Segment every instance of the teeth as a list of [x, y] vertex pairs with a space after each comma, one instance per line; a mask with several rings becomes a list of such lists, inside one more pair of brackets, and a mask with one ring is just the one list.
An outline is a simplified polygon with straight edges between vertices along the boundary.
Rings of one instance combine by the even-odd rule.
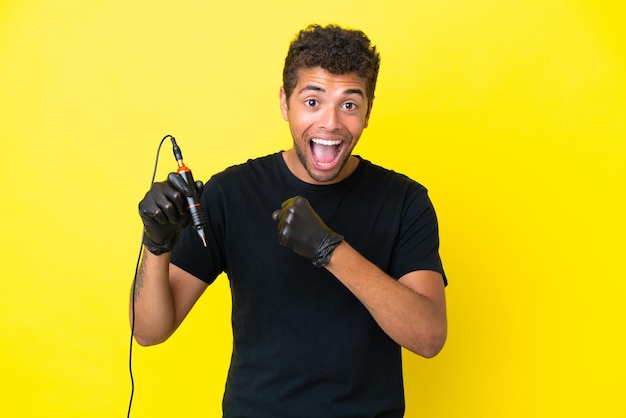
[[328, 140], [317, 138], [313, 138], [312, 141], [313, 142], [316, 144], [327, 146], [336, 146], [341, 144], [341, 140]]

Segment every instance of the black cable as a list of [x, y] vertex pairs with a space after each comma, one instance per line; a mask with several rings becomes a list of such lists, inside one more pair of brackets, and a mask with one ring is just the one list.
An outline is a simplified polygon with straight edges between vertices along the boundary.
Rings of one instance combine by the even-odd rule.
[[[135, 384], [132, 367], [134, 334], [135, 322], [135, 294], [137, 277], [141, 260], [143, 253], [143, 233], [142, 235], [142, 243], [140, 247], [136, 264], [134, 276], [131, 293], [131, 328], [129, 348], [129, 373], [131, 384], [131, 390], [127, 414], [127, 418], [130, 418], [135, 389]], [[150, 185], [154, 183], [156, 176], [161, 148], [166, 139], [174, 137], [168, 134], [162, 138], [157, 149], [153, 172]]]

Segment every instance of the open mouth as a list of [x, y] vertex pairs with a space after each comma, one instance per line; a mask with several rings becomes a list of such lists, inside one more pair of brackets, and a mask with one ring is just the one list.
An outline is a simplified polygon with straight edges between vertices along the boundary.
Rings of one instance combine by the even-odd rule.
[[312, 153], [312, 157], [315, 163], [319, 168], [326, 169], [332, 168], [336, 163], [343, 147], [343, 140], [329, 140], [317, 138], [312, 138], [310, 144]]

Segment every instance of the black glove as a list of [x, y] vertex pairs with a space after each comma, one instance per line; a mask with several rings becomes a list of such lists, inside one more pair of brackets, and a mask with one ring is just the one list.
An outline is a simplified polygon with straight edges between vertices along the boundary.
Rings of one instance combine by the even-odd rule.
[[[171, 251], [177, 240], [179, 232], [188, 225], [190, 217], [187, 207], [186, 197], [192, 195], [190, 188], [180, 175], [176, 173], [170, 173], [166, 181], [153, 183], [150, 189], [139, 204], [139, 212], [144, 225], [143, 242], [147, 250], [156, 255]], [[199, 196], [202, 192], [203, 186], [202, 181], [195, 181]]]
[[313, 265], [317, 267], [326, 267], [330, 260], [332, 251], [340, 244], [344, 237], [336, 233], [326, 226], [322, 220], [313, 209], [306, 198], [297, 196], [283, 202], [280, 209], [273, 213], [272, 218], [278, 222], [278, 229], [279, 243], [296, 253], [312, 261]]

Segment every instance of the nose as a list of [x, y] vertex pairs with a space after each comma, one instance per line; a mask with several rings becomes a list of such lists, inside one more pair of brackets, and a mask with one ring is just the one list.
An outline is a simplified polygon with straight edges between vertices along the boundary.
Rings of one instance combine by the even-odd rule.
[[341, 121], [339, 111], [336, 107], [332, 106], [328, 106], [323, 108], [323, 110], [320, 116], [319, 125], [320, 128], [329, 131], [333, 131], [341, 128]]

